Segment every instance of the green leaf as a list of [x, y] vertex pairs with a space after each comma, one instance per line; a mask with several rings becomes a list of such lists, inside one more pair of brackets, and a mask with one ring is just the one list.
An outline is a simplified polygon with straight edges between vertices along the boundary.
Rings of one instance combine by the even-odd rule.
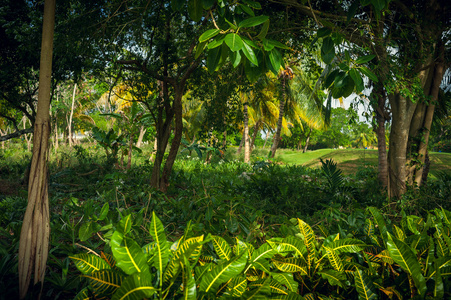
[[306, 223], [302, 220], [298, 219], [298, 226], [299, 228], [305, 244], [308, 250], [309, 254], [309, 265], [311, 264], [312, 260], [316, 255], [315, 239], [315, 235], [311, 227]]
[[386, 0], [371, 0], [371, 2], [376, 10], [379, 11], [383, 10], [384, 9], [386, 4]]
[[83, 277], [87, 278], [91, 289], [95, 295], [111, 295], [121, 286], [122, 282], [122, 276], [116, 272], [112, 270], [105, 269], [103, 270], [93, 272], [89, 275], [84, 275]]
[[271, 280], [272, 279], [268, 278], [265, 280], [260, 280], [251, 284], [249, 284], [249, 291], [245, 292], [243, 296], [242, 295], [242, 299], [248, 299], [246, 300], [255, 299], [268, 299], [271, 292], [271, 288], [269, 284], [270, 284]]
[[166, 236], [163, 225], [160, 219], [156, 216], [155, 212], [152, 212], [152, 217], [149, 228], [149, 233], [153, 239], [156, 245], [157, 254], [154, 260], [154, 266], [160, 274], [160, 282], [162, 281], [162, 277], [166, 266], [168, 262], [168, 258], [170, 253], [170, 249], [169, 249]]
[[90, 300], [92, 293], [89, 289], [89, 287], [85, 287], [77, 294], [73, 300]]
[[171, 6], [174, 11], [180, 11], [182, 9], [185, 2], [185, 0], [171, 0]]
[[323, 27], [319, 29], [318, 29], [317, 33], [317, 37], [320, 38], [328, 36], [332, 33], [332, 30], [328, 28], [324, 27]]
[[368, 207], [368, 211], [370, 212], [374, 219], [377, 225], [383, 239], [386, 240], [387, 231], [387, 227], [384, 218], [378, 209], [374, 207]]
[[232, 33], [230, 33], [226, 35], [224, 40], [227, 45], [230, 49], [232, 51], [237, 51], [243, 48], [243, 42], [241, 38], [238, 34]]
[[332, 267], [337, 271], [339, 272], [343, 272], [344, 271], [343, 267], [343, 263], [337, 252], [336, 252], [331, 249], [327, 247], [324, 247], [326, 251], [326, 254]]
[[239, 6], [244, 12], [253, 17], [255, 17], [255, 14], [251, 8], [245, 5], [241, 4], [239, 4]]
[[180, 241], [177, 245], [177, 249], [174, 254], [167, 266], [164, 273], [163, 281], [165, 284], [171, 281], [171, 280], [175, 280], [179, 272], [181, 264], [185, 262], [183, 257], [185, 257], [190, 261], [196, 263], [199, 258], [203, 244], [210, 241], [210, 237], [204, 240], [203, 234], [202, 236], [190, 238], [184, 241]]
[[292, 273], [273, 273], [272, 276], [275, 280], [284, 285], [291, 291], [293, 292], [297, 292], [298, 290], [298, 286], [299, 284], [294, 280], [293, 275]]
[[120, 288], [113, 294], [112, 300], [140, 300], [145, 298], [149, 298], [156, 292], [156, 288], [152, 286], [152, 279], [150, 274], [148, 270], [145, 272], [136, 273], [127, 277], [123, 282]]
[[370, 79], [374, 82], [378, 82], [378, 79], [376, 75], [371, 71], [367, 68], [362, 66], [357, 68], [359, 69], [359, 70]]
[[272, 49], [269, 55], [270, 61], [272, 66], [276, 72], [278, 72], [282, 63], [282, 56], [280, 52], [276, 49]]
[[194, 279], [192, 270], [188, 259], [186, 256], [183, 256], [183, 262], [180, 263], [182, 267], [182, 271], [183, 293], [183, 299], [190, 300], [195, 300], [197, 297], [197, 291], [195, 279]]
[[197, 22], [201, 20], [203, 13], [202, 0], [188, 0], [188, 11], [189, 15], [193, 21]]
[[327, 247], [334, 251], [335, 251], [340, 254], [341, 253], [356, 253], [362, 251], [367, 245], [363, 242], [357, 239], [345, 238], [347, 239], [336, 240], [331, 243], [327, 245]]
[[260, 10], [261, 8], [261, 4], [258, 2], [250, 0], [243, 0], [243, 4], [244, 3], [255, 9]]
[[308, 267], [303, 264], [301, 259], [277, 257], [272, 259], [273, 264], [274, 264], [277, 269], [283, 272], [293, 273], [298, 272], [302, 275], [307, 275], [308, 273], [307, 268]]
[[239, 23], [239, 27], [244, 28], [257, 26], [267, 21], [270, 18], [267, 16], [259, 16], [255, 17], [252, 17], [244, 20]]
[[228, 243], [222, 237], [218, 236], [213, 236], [213, 241], [212, 239], [213, 246], [216, 252], [220, 259], [226, 260], [230, 260], [231, 259], [232, 251]]
[[104, 269], [110, 269], [110, 266], [106, 261], [99, 257], [93, 254], [89, 254], [81, 253], [82, 254], [77, 254], [69, 257], [74, 263], [78, 270], [83, 274], [88, 275], [94, 272]]
[[373, 291], [375, 291], [375, 288], [373, 283], [369, 277], [362, 271], [358, 269], [354, 272], [355, 286], [357, 291], [361, 299], [369, 300], [376, 299], [377, 299], [377, 294]]
[[203, 42], [198, 44], [196, 47], [195, 59], [196, 59], [202, 54], [204, 50], [207, 45], [207, 41], [205, 41]]
[[256, 37], [257, 38], [261, 40], [265, 39], [268, 32], [270, 23], [269, 18], [263, 25], [260, 32]]
[[230, 50], [229, 56], [231, 57], [229, 57], [231, 61], [234, 68], [236, 68], [241, 62], [241, 56], [240, 51], [235, 52], [231, 52]]
[[347, 14], [347, 22], [349, 22], [355, 15], [359, 6], [359, 0], [355, 0], [350, 7]]
[[295, 257], [299, 257], [303, 258], [303, 255], [307, 253], [307, 249], [305, 245], [301, 239], [291, 236], [288, 237], [283, 239], [277, 238], [272, 238], [274, 239], [267, 240], [267, 242], [277, 253], [283, 255], [281, 256], [285, 256], [287, 253], [294, 252]]
[[[258, 66], [258, 60], [253, 50], [248, 44], [245, 39], [243, 45], [243, 46], [241, 50], [249, 61], [253, 63], [254, 65]], [[238, 51], [237, 53], [239, 53]]]
[[410, 247], [403, 242], [393, 237], [387, 231], [387, 248], [390, 255], [396, 263], [412, 277], [420, 295], [424, 296], [426, 292], [426, 282], [424, 277], [422, 274], [421, 267], [414, 253]]
[[321, 48], [321, 57], [324, 63], [329, 64], [331, 63], [335, 56], [335, 45], [333, 41], [330, 37], [327, 37], [323, 39], [323, 42]]
[[208, 9], [212, 8], [216, 1], [217, 0], [202, 0], [202, 5], [205, 10], [210, 10]]
[[116, 261], [116, 266], [122, 269], [125, 273], [129, 275], [133, 274], [137, 272], [144, 272], [149, 269], [147, 262], [146, 256], [143, 252], [142, 248], [132, 239], [127, 237], [124, 237], [119, 231], [114, 232], [110, 242], [113, 255]]
[[366, 63], [370, 61], [377, 56], [373, 55], [364, 55], [366, 56], [362, 56], [358, 58], [355, 62], [357, 64], [362, 64]]
[[123, 218], [116, 227], [116, 231], [120, 232], [121, 234], [125, 235], [130, 232], [132, 225], [131, 215], [130, 214], [124, 217]]
[[212, 29], [205, 31], [199, 38], [199, 42], [203, 42], [206, 41], [220, 33], [220, 29]]
[[343, 282], [346, 280], [346, 276], [344, 272], [340, 272], [333, 270], [328, 269], [317, 273], [321, 275], [323, 279], [327, 279], [330, 285], [334, 286], [338, 286], [343, 288], [344, 286]]
[[336, 77], [338, 76], [341, 71], [339, 69], [335, 69], [337, 70], [334, 70], [327, 76], [325, 81], [324, 82], [324, 86], [325, 88], [329, 88], [334, 82]]
[[355, 69], [351, 69], [349, 72], [350, 77], [352, 78], [355, 84], [356, 88], [356, 93], [360, 93], [364, 88], [364, 83], [362, 78], [359, 72]]
[[79, 238], [81, 241], [85, 241], [89, 239], [92, 235], [93, 234], [101, 230], [101, 225], [97, 223], [92, 221], [89, 221], [82, 224], [79, 230]]
[[444, 286], [442, 278], [440, 269], [438, 264], [435, 264], [434, 284], [434, 288], [433, 295], [435, 299], [444, 299]]
[[270, 43], [268, 39], [263, 39], [262, 42], [263, 42], [264, 50], [267, 51], [271, 51], [275, 46], [274, 44]]
[[200, 290], [209, 293], [215, 293], [218, 289], [221, 284], [229, 280], [238, 275], [242, 272], [246, 265], [248, 258], [247, 251], [245, 251], [239, 255], [228, 261], [224, 261], [214, 267], [207, 273], [203, 275], [200, 285]]
[[275, 47], [288, 50], [289, 49], [290, 49], [289, 47], [284, 44], [281, 43], [275, 40], [271, 40], [267, 39], [266, 41], [270, 44], [275, 46]]
[[207, 44], [207, 48], [209, 49], [213, 49], [218, 47], [222, 45], [224, 41], [225, 37], [226, 36], [222, 36], [220, 37], [215, 39], [211, 42]]
[[105, 203], [102, 208], [98, 218], [98, 220], [104, 220], [106, 217], [109, 211], [109, 204], [107, 203]]
[[234, 277], [227, 285], [227, 289], [225, 293], [223, 294], [226, 296], [230, 296], [236, 298], [237, 298], [241, 297], [246, 290], [247, 286], [247, 278], [244, 276], [237, 276], [239, 277]]
[[207, 68], [210, 73], [212, 73], [216, 70], [216, 66], [217, 67], [221, 57], [221, 48], [217, 47], [218, 48], [214, 48], [208, 51], [207, 62]]

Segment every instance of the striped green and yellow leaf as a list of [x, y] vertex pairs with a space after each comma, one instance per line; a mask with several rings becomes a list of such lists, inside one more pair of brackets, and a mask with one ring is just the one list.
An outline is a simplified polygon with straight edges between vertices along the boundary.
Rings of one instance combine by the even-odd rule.
[[70, 256], [70, 258], [74, 263], [78, 270], [83, 274], [87, 275], [92, 273], [93, 272], [105, 269], [110, 269], [111, 267], [106, 261], [99, 257], [93, 254], [88, 254], [82, 253], [80, 254], [75, 254], [77, 255]]

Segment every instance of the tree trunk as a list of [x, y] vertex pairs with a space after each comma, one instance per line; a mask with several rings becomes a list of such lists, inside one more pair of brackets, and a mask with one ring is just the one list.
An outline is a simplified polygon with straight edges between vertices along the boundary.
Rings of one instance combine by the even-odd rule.
[[241, 138], [240, 144], [237, 151], [237, 155], [239, 155], [241, 152], [242, 148], [244, 144], [245, 138], [245, 133], [243, 128], [243, 133], [242, 140]]
[[223, 137], [224, 137], [223, 141], [223, 145], [222, 145], [224, 149], [226, 148], [227, 144], [227, 131], [226, 129], [223, 133]]
[[309, 146], [309, 141], [312, 131], [311, 127], [310, 130], [306, 138], [306, 142], [303, 150], [303, 153], [306, 153], [307, 152], [308, 144]]
[[137, 148], [140, 148], [142, 144], [143, 138], [145, 134], [147, 129], [144, 128], [144, 126], [141, 126], [140, 129], [140, 131], [136, 145]]
[[276, 132], [274, 136], [272, 148], [271, 146], [271, 158], [274, 158], [280, 139], [284, 111], [285, 99], [285, 88], [286, 80], [284, 76], [282, 78], [282, 99], [280, 99], [279, 110], [279, 115]]
[[388, 155], [389, 169], [389, 197], [399, 198], [406, 190], [406, 184], [407, 172], [406, 163], [407, 161], [406, 152], [408, 141], [410, 125], [412, 117], [416, 104], [401, 95], [400, 92], [395, 92], [389, 96], [389, 98], [392, 110], [392, 123], [389, 142], [389, 151]]
[[389, 120], [385, 107], [386, 95], [385, 91], [381, 83], [376, 83], [373, 94], [377, 100], [377, 106], [373, 107], [376, 113], [376, 122], [377, 124], [374, 130], [376, 132], [378, 145], [378, 179], [381, 184], [386, 189], [388, 185], [388, 162], [387, 157], [385, 127], [385, 122]]
[[[414, 131], [413, 135], [416, 139], [418, 144], [415, 155], [417, 159], [411, 165], [410, 180], [420, 186], [425, 179], [423, 175], [426, 157], [427, 155], [427, 149], [429, 138], [435, 107], [435, 103], [438, 99], [441, 82], [445, 71], [444, 60], [444, 49], [442, 44], [439, 48], [439, 57], [436, 61], [435, 67], [432, 71], [432, 80], [427, 82], [424, 88], [424, 92], [426, 96], [430, 96], [429, 105], [426, 103], [422, 103], [417, 106], [417, 111], [421, 112], [420, 116], [412, 121], [412, 124], [417, 124], [418, 129]], [[430, 169], [426, 168], [427, 172]]]
[[129, 170], [131, 167], [132, 154], [133, 144], [134, 136], [134, 132], [133, 129], [130, 135], [129, 147], [128, 156], [128, 160], [126, 168], [126, 170]]
[[176, 85], [174, 93], [175, 93], [174, 98], [173, 107], [175, 118], [175, 125], [174, 136], [172, 141], [170, 150], [164, 167], [162, 176], [160, 182], [160, 191], [166, 192], [169, 185], [169, 179], [172, 169], [174, 163], [180, 146], [183, 132], [183, 106], [182, 108], [183, 87], [177, 86]]
[[257, 135], [260, 130], [260, 125], [261, 121], [257, 121], [257, 122], [254, 127], [254, 132], [252, 138], [252, 140], [250, 146], [250, 150], [252, 153], [252, 151], [254, 147], [255, 142]]
[[72, 148], [73, 139], [72, 124], [73, 112], [74, 108], [75, 96], [77, 84], [76, 83], [74, 84], [73, 95], [72, 99], [70, 115], [68, 123], [68, 129], [69, 135], [68, 133], [69, 139], [69, 148]]
[[50, 118], [49, 114], [50, 104], [54, 23], [55, 21], [55, 0], [45, 0], [44, 11], [41, 52], [37, 111], [34, 129], [33, 152], [28, 189], [28, 203], [21, 230], [18, 261], [19, 281], [19, 294], [21, 299], [25, 298], [30, 282], [32, 273], [34, 273], [34, 285], [41, 281], [41, 293], [44, 280], [48, 255], [50, 228], [49, 221], [48, 182], [48, 147], [50, 131]]
[[269, 130], [265, 132], [265, 141], [263, 146], [263, 150], [265, 148], [268, 140], [270, 131]]
[[248, 163], [249, 165], [250, 161], [249, 136], [248, 116], [248, 105], [246, 102], [243, 107], [244, 115], [244, 136], [243, 134], [244, 140], [244, 150], [245, 148], [244, 155], [244, 163]]
[[[150, 185], [156, 189], [160, 189], [161, 167], [164, 158], [164, 154], [168, 143], [171, 131], [171, 125], [173, 117], [173, 111], [170, 105], [169, 101], [169, 97], [167, 83], [161, 81], [159, 82], [160, 88], [160, 102], [158, 105], [158, 112], [156, 126], [156, 137], [157, 147], [155, 157], [154, 164], [151, 177]], [[163, 122], [163, 114], [166, 114], [166, 118]]]

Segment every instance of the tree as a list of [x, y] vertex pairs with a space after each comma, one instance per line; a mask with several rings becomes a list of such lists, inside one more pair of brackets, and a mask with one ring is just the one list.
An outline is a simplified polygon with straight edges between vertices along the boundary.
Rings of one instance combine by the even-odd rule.
[[55, 17], [55, 0], [45, 0], [44, 15], [42, 30], [42, 41], [39, 80], [38, 103], [36, 121], [34, 125], [33, 150], [32, 164], [30, 169], [28, 195], [28, 203], [21, 231], [19, 251], [19, 293], [21, 299], [25, 298], [32, 275], [34, 272], [34, 285], [41, 281], [41, 289], [44, 282], [49, 243], [50, 225], [48, 194], [48, 173], [47, 169], [48, 147], [50, 131], [50, 117], [49, 115], [51, 92], [52, 56], [53, 52], [53, 37]]
[[286, 96], [287, 91], [286, 90], [287, 86], [287, 82], [289, 82], [293, 77], [293, 71], [288, 67], [280, 71], [279, 78], [281, 82], [281, 91], [279, 103], [279, 115], [277, 125], [276, 132], [274, 136], [273, 142], [270, 152], [271, 150], [271, 157], [274, 158], [276, 150], [277, 150], [280, 139], [282, 126], [282, 125], [285, 103], [287, 101]]
[[[322, 39], [322, 60], [328, 64], [335, 63], [325, 80], [326, 86], [332, 90], [332, 96], [337, 98], [352, 92], [355, 88], [359, 91], [363, 90], [363, 82], [358, 73], [366, 74], [372, 81], [382, 83], [390, 104], [392, 124], [390, 135], [390, 150], [388, 154], [389, 175], [389, 190], [391, 196], [399, 197], [406, 191], [406, 181], [420, 185], [431, 122], [441, 80], [445, 67], [445, 44], [449, 37], [450, 20], [449, 15], [450, 5], [449, 1], [430, 0], [426, 1], [365, 1], [361, 7], [358, 2], [351, 6], [346, 5], [322, 6], [323, 2], [318, 2], [318, 7], [309, 7], [297, 2], [288, 0], [282, 2], [295, 8], [300, 12], [311, 17], [322, 27], [318, 32], [318, 38]], [[383, 101], [375, 103], [376, 110], [385, 118], [384, 106]], [[384, 136], [381, 118], [378, 122], [378, 139]], [[346, 49], [341, 45], [344, 38], [350, 47]], [[372, 64], [374, 73], [365, 66], [366, 62]], [[380, 165], [384, 158], [379, 156]], [[367, 55], [360, 58], [352, 57], [363, 55]], [[415, 36], [408, 40], [407, 36]], [[336, 46], [339, 51], [336, 56]]]

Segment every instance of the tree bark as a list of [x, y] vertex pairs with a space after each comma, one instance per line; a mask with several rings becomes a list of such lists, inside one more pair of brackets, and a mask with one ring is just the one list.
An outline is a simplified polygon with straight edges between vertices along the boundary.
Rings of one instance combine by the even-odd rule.
[[[440, 45], [439, 50], [439, 57], [436, 61], [435, 67], [433, 71], [432, 80], [429, 86], [425, 87], [425, 96], [426, 95], [430, 95], [430, 103], [421, 103], [422, 111], [422, 116], [420, 116], [419, 128], [416, 133], [418, 143], [417, 154], [417, 161], [412, 165], [411, 174], [411, 180], [419, 186], [426, 181], [427, 175], [422, 174], [424, 171], [428, 172], [429, 168], [424, 168], [427, 154], [427, 149], [429, 138], [435, 107], [435, 103], [438, 99], [441, 82], [445, 71], [444, 60], [444, 49], [443, 45]], [[428, 90], [429, 94], [426, 94]]]
[[310, 130], [306, 138], [306, 142], [303, 150], [303, 153], [306, 153], [308, 148], [309, 142], [309, 141], [312, 131], [311, 127]]
[[254, 127], [254, 131], [251, 142], [250, 147], [250, 148], [251, 153], [254, 147], [255, 142], [258, 132], [259, 134], [261, 121], [260, 120], [258, 121], [257, 122]]
[[392, 110], [393, 120], [390, 134], [388, 159], [389, 165], [389, 197], [393, 197], [398, 198], [405, 193], [406, 189], [407, 170], [406, 165], [407, 160], [406, 151], [408, 142], [409, 132], [412, 116], [416, 106], [417, 105], [403, 96], [402, 96], [399, 91], [389, 95], [389, 98]]
[[244, 118], [244, 132], [243, 136], [244, 140], [244, 163], [250, 164], [250, 152], [249, 145], [250, 147], [249, 140], [249, 133], [248, 118], [249, 120], [248, 113], [248, 106], [247, 102], [243, 104]]
[[174, 136], [172, 141], [170, 150], [164, 167], [162, 176], [160, 182], [160, 191], [166, 192], [169, 185], [169, 177], [179, 149], [183, 132], [183, 110], [182, 103], [183, 91], [184, 91], [183, 87], [177, 86], [176, 85], [173, 105], [174, 114], [175, 118], [175, 127]]
[[73, 139], [72, 124], [73, 114], [75, 98], [75, 94], [77, 85], [75, 82], [74, 86], [72, 99], [71, 108], [68, 124], [69, 140], [69, 148], [72, 148]]
[[388, 161], [387, 156], [385, 128], [385, 123], [389, 118], [385, 108], [386, 94], [382, 84], [378, 82], [374, 88], [374, 95], [377, 99], [377, 104], [374, 108], [376, 115], [376, 126], [374, 129], [377, 137], [378, 149], [378, 179], [381, 184], [386, 189], [388, 185]]
[[25, 298], [27, 293], [32, 273], [34, 273], [34, 284], [41, 283], [41, 293], [44, 280], [48, 254], [50, 229], [49, 220], [48, 181], [48, 147], [50, 131], [50, 118], [49, 114], [50, 104], [54, 25], [55, 19], [55, 0], [45, 0], [44, 10], [39, 81], [39, 86], [37, 112], [34, 128], [33, 152], [28, 189], [28, 203], [21, 230], [18, 261], [19, 279], [19, 294], [21, 299]]
[[241, 138], [240, 144], [237, 151], [237, 155], [239, 155], [241, 152], [242, 148], [244, 144], [245, 138], [245, 133], [243, 128], [243, 133], [242, 140]]
[[272, 148], [271, 146], [271, 158], [274, 158], [280, 139], [284, 111], [285, 99], [285, 91], [286, 79], [284, 75], [282, 75], [282, 96], [280, 100], [279, 109], [279, 115], [276, 132], [274, 136]]
[[140, 129], [140, 131], [136, 145], [137, 148], [140, 148], [142, 144], [143, 138], [145, 134], [147, 129], [144, 128], [144, 126], [141, 126]]

